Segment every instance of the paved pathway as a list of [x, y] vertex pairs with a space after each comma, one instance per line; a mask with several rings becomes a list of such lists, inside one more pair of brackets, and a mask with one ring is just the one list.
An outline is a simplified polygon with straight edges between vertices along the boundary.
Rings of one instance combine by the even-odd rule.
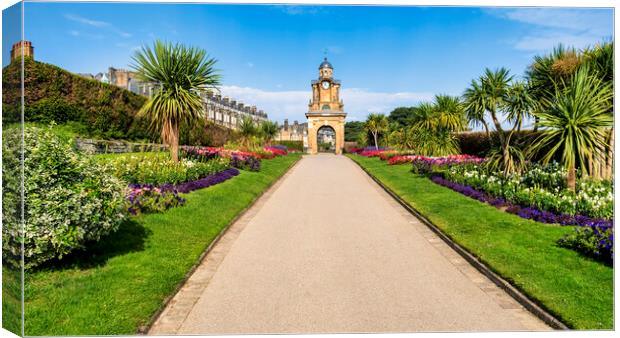
[[314, 155], [305, 157], [225, 234], [151, 328], [150, 334], [300, 333], [389, 332], [489, 330], [545, 330], [549, 328], [478, 272], [389, 196], [347, 157], [332, 155]]

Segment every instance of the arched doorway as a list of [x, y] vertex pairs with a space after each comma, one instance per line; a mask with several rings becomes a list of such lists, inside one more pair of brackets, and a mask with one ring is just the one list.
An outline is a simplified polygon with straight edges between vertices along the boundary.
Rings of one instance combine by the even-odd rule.
[[327, 152], [336, 153], [336, 132], [332, 127], [328, 125], [324, 125], [317, 130], [317, 144], [319, 152]]

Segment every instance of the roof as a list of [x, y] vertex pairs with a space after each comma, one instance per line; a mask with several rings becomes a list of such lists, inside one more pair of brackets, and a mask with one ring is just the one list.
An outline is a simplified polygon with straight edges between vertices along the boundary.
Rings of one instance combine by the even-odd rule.
[[334, 69], [333, 68], [333, 67], [329, 61], [328, 62], [326, 57], [325, 57], [323, 62], [320, 64], [319, 69], [326, 68]]

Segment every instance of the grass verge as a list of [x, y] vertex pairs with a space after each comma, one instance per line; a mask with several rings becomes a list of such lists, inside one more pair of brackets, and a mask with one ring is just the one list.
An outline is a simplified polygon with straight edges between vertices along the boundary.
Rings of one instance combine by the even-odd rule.
[[570, 327], [578, 329], [613, 329], [613, 268], [583, 256], [574, 251], [557, 246], [556, 242], [563, 234], [573, 231], [573, 227], [563, 227], [535, 222], [509, 214], [436, 184], [426, 178], [411, 174], [409, 165], [390, 166], [377, 158], [368, 158], [356, 155], [348, 155], [436, 225], [448, 236], [470, 252], [495, 272], [511, 283]]
[[112, 235], [93, 245], [87, 251], [67, 257], [63, 260], [34, 271], [27, 271], [25, 285], [25, 335], [131, 335], [136, 333], [139, 327], [146, 324], [162, 304], [163, 300], [172, 293], [211, 242], [232, 220], [290, 168], [302, 156], [295, 154], [286, 156], [264, 161], [260, 172], [243, 171], [239, 176], [220, 184], [185, 195], [187, 202], [185, 206], [171, 209], [163, 213], [143, 215], [133, 218]]

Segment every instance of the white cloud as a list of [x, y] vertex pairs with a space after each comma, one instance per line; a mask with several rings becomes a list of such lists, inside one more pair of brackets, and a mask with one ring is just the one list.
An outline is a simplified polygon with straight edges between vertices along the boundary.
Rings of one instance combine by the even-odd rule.
[[[256, 88], [242, 87], [232, 85], [220, 87], [223, 96], [228, 96], [247, 105], [254, 105], [268, 113], [271, 120], [282, 122], [286, 117], [291, 121], [295, 120], [304, 121], [311, 95], [310, 90], [304, 91], [268, 91]], [[347, 121], [364, 120], [369, 113], [388, 113], [393, 109], [400, 106], [412, 106], [422, 101], [431, 100], [435, 94], [429, 93], [405, 92], [390, 93], [384, 92], [373, 92], [366, 89], [356, 88], [349, 88], [341, 90], [341, 97], [345, 104], [344, 110], [348, 113]]]
[[308, 14], [313, 15], [318, 13], [319, 11], [319, 7], [315, 6], [305, 5], [278, 5], [273, 7], [280, 9], [283, 12], [289, 15], [303, 15]]
[[[119, 35], [124, 38], [128, 38], [132, 36], [132, 34], [121, 30], [111, 24], [111, 23], [103, 21], [95, 20], [76, 15], [70, 14], [65, 14], [65, 18], [69, 20], [77, 22], [86, 25], [98, 28], [103, 28], [108, 29]], [[78, 34], [81, 35], [86, 35], [84, 34]]]
[[524, 36], [514, 44], [515, 48], [520, 50], [533, 52], [550, 50], [560, 44], [567, 46], [578, 48], [583, 48], [594, 45], [596, 43], [602, 40], [603, 36], [584, 34], [564, 34], [552, 31], [550, 32], [540, 32], [537, 36], [532, 35]]
[[106, 27], [110, 26], [110, 23], [102, 21], [94, 20], [83, 17], [76, 15], [70, 14], [66, 14], [65, 17], [70, 20], [84, 24], [91, 26], [98, 27]]
[[100, 34], [95, 34], [87, 33], [75, 30], [71, 30], [67, 33], [70, 35], [74, 37], [83, 37], [91, 39], [102, 39], [104, 35]]
[[513, 41], [513, 47], [519, 50], [534, 52], [547, 51], [560, 44], [581, 48], [587, 47], [603, 40], [611, 38], [613, 31], [613, 13], [608, 9], [549, 8], [524, 8], [498, 9], [487, 10], [493, 15], [509, 20], [532, 25], [531, 29], [523, 36]]

